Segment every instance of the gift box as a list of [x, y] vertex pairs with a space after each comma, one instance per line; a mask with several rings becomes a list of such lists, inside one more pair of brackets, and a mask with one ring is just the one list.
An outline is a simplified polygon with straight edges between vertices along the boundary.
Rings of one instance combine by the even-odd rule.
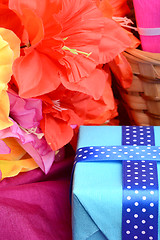
[[102, 240], [141, 239], [160, 239], [158, 222], [159, 194], [158, 189], [160, 169], [159, 159], [160, 153], [160, 127], [116, 126], [81, 126], [79, 134], [78, 148], [75, 161], [72, 188], [72, 220], [73, 240]]

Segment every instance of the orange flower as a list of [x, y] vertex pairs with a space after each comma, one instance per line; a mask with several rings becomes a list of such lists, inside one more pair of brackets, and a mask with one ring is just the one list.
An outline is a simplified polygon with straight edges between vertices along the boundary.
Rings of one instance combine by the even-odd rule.
[[[124, 22], [128, 20], [127, 19], [123, 17], [130, 12], [129, 8], [127, 4], [127, 0], [92, 0], [97, 2], [96, 3], [99, 8], [105, 17], [113, 18], [114, 19], [119, 21], [119, 23], [126, 23]], [[127, 60], [122, 53], [119, 53], [114, 59], [113, 58], [109, 64], [109, 65], [112, 71], [116, 77], [120, 84], [122, 86], [125, 88], [129, 87], [132, 81], [133, 73], [132, 75], [132, 70]], [[125, 31], [131, 41], [129, 47], [131, 48], [135, 48], [139, 46], [140, 42], [132, 33], [133, 32], [128, 31], [124, 28], [122, 28], [122, 31]]]
[[107, 17], [112, 18], [113, 14], [113, 10], [112, 6], [109, 2], [109, 0], [92, 0], [95, 1], [97, 6], [101, 11], [102, 12], [104, 17]]
[[[46, 95], [41, 96], [43, 103], [43, 118], [41, 121], [41, 128], [45, 135], [46, 140], [53, 150], [57, 150], [66, 144], [72, 139], [74, 131], [72, 125], [76, 125], [79, 126], [83, 124], [101, 124], [108, 120], [117, 115], [116, 108], [110, 82], [106, 81], [105, 89], [102, 93], [102, 97], [98, 100], [94, 100], [91, 96], [75, 91], [74, 92], [66, 89], [62, 85], [55, 91]], [[106, 76], [107, 79], [107, 73]]]
[[8, 1], [2, 0], [0, 0], [0, 26], [1, 28], [5, 28], [11, 30], [20, 38], [21, 38], [23, 30], [23, 25], [22, 27], [21, 21], [17, 15], [13, 11], [9, 9], [7, 5], [8, 5]]
[[125, 88], [131, 87], [130, 86], [130, 85], [132, 81], [133, 75], [131, 67], [129, 63], [123, 54], [119, 54], [114, 60], [109, 63], [109, 65], [112, 71], [116, 77], [117, 81], [119, 81], [120, 85]]
[[[100, 63], [104, 63], [112, 60], [117, 54], [121, 52], [130, 45], [130, 41], [125, 32], [121, 31], [120, 26], [110, 19], [106, 19], [102, 17], [101, 13], [96, 6], [91, 0], [76, 0], [76, 5], [74, 0], [59, 1], [43, 0], [40, 6], [38, 0], [29, 1], [19, 0], [9, 0], [9, 7], [16, 12], [19, 17], [20, 17], [25, 29], [22, 40], [27, 48], [24, 48], [24, 55], [15, 61], [13, 72], [19, 88], [19, 93], [21, 96], [26, 98], [39, 96], [47, 93], [56, 90], [61, 83], [68, 89], [86, 93], [94, 97], [95, 93], [91, 91], [91, 79], [87, 78], [95, 71], [96, 66]], [[101, 83], [104, 87], [104, 82], [103, 78], [100, 78]]]
[[[117, 16], [122, 17], [126, 16], [126, 13], [127, 15], [130, 11], [130, 10], [127, 4], [127, 0], [109, 0], [109, 2], [112, 6], [113, 10], [113, 16]], [[107, 0], [103, 0], [105, 1]]]
[[110, 17], [114, 16], [123, 17], [130, 12], [130, 10], [127, 4], [127, 0], [94, 0], [92, 1], [96, 1], [97, 5], [102, 12], [105, 17]]

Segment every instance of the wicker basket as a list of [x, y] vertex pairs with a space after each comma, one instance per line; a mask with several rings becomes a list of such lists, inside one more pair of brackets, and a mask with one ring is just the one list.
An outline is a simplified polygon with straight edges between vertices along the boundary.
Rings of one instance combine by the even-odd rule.
[[141, 125], [160, 125], [160, 54], [156, 53], [151, 53], [142, 51], [138, 49], [128, 49], [124, 54], [130, 64], [132, 68], [133, 74], [133, 80], [132, 84], [129, 89], [124, 89], [120, 86], [118, 86], [121, 95], [124, 102], [124, 105], [130, 117], [132, 124]]

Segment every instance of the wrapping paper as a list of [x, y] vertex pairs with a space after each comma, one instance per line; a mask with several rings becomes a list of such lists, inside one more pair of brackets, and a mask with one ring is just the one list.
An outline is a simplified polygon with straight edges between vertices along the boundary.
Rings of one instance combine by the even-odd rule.
[[160, 43], [159, 45], [160, 39], [160, 13], [159, 15], [160, 9], [160, 1], [156, 0], [149, 1], [145, 0], [133, 0], [135, 10], [136, 20], [137, 18], [137, 23], [139, 30], [141, 40], [142, 48], [145, 51], [153, 52], [158, 53], [160, 52]]
[[[73, 180], [72, 209], [72, 216], [73, 238], [75, 240], [121, 240], [122, 212], [122, 165], [121, 161], [115, 161], [111, 162], [78, 162], [76, 166]], [[121, 146], [122, 127], [118, 126], [82, 126], [80, 129], [78, 148], [90, 146]], [[155, 146], [160, 146], [160, 127], [154, 127], [155, 139]], [[160, 163], [157, 164], [158, 170], [158, 176], [160, 173]], [[160, 235], [159, 233], [158, 239], [160, 239]]]
[[63, 154], [54, 160], [56, 160], [47, 176], [39, 169], [34, 170], [26, 173], [22, 173], [15, 177], [4, 179], [0, 184], [0, 227], [1, 231], [0, 235], [0, 239], [13, 240], [72, 240], [71, 231], [70, 211], [69, 194], [70, 175], [72, 167], [73, 159], [72, 154], [64, 159]]

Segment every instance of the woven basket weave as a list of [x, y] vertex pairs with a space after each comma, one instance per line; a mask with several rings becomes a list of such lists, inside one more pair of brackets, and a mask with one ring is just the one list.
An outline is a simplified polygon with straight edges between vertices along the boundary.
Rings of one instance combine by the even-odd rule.
[[138, 49], [128, 49], [124, 54], [131, 66], [133, 73], [133, 80], [132, 85], [127, 89], [123, 89], [120, 85], [119, 87], [120, 93], [124, 102], [124, 105], [130, 117], [132, 124], [141, 125], [160, 125], [160, 54], [154, 53], [145, 52]]

